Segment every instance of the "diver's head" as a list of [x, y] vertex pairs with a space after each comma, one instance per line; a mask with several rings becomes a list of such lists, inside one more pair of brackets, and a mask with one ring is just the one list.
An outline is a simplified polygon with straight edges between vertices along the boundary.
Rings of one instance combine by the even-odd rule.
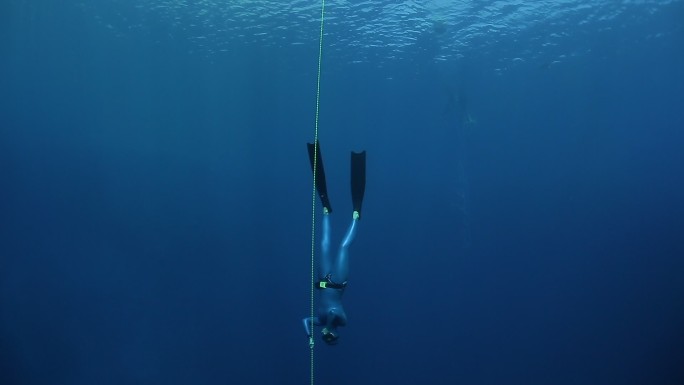
[[334, 331], [332, 331], [326, 328], [323, 328], [322, 333], [322, 337], [325, 342], [330, 345], [334, 345], [337, 344], [337, 341], [339, 337], [338, 333]]

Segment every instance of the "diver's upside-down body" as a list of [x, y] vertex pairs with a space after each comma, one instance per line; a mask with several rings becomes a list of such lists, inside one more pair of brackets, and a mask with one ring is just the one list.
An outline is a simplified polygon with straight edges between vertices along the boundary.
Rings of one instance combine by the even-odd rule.
[[349, 269], [349, 256], [348, 251], [356, 235], [365, 188], [365, 165], [366, 155], [365, 151], [359, 153], [351, 152], [351, 183], [353, 208], [352, 221], [341, 243], [338, 253], [337, 258], [333, 260], [330, 251], [330, 216], [332, 209], [328, 196], [325, 175], [320, 149], [320, 145], [318, 141], [313, 144], [307, 143], [312, 170], [315, 174], [316, 190], [323, 206], [322, 234], [321, 243], [321, 259], [319, 265], [319, 279], [315, 287], [321, 289], [319, 304], [318, 316], [304, 318], [303, 323], [308, 336], [312, 336], [314, 326], [323, 326], [322, 333], [323, 340], [329, 344], [336, 344], [339, 337], [337, 327], [346, 326], [347, 318], [341, 300], [347, 284]]

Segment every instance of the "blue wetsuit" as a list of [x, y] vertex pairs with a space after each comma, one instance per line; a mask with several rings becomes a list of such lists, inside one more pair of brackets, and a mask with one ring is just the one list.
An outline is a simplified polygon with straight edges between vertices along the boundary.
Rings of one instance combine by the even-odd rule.
[[342, 303], [342, 297], [347, 282], [349, 270], [349, 248], [355, 237], [358, 223], [360, 216], [366, 181], [365, 172], [366, 152], [351, 152], [351, 187], [353, 212], [352, 221], [342, 242], [336, 259], [331, 256], [330, 247], [330, 214], [332, 210], [328, 196], [325, 175], [319, 144], [317, 140], [316, 142], [307, 144], [316, 190], [323, 206], [322, 235], [321, 245], [322, 249], [322, 256], [319, 266], [319, 280], [317, 287], [321, 289], [318, 316], [304, 318], [303, 322], [310, 344], [314, 344], [312, 336], [314, 325], [323, 327], [322, 332], [322, 339], [329, 344], [336, 344], [339, 335], [336, 329], [340, 326], [346, 326], [347, 318]]
[[330, 214], [324, 209], [322, 228], [323, 233], [321, 241], [322, 257], [319, 267], [319, 281], [326, 287], [321, 289], [318, 316], [313, 318], [309, 317], [303, 319], [304, 326], [308, 336], [312, 337], [313, 325], [323, 326], [322, 335], [324, 341], [329, 344], [336, 344], [338, 336], [337, 327], [346, 326], [347, 318], [341, 301], [348, 278], [349, 268], [349, 248], [355, 237], [359, 219], [358, 212], [354, 212], [352, 221], [340, 246], [337, 257], [334, 261], [330, 252]]

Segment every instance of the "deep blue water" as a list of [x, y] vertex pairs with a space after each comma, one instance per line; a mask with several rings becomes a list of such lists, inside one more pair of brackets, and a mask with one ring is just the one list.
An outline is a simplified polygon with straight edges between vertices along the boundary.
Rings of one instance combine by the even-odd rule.
[[[351, 277], [344, 301], [349, 320], [336, 347], [315, 344], [315, 375], [317, 384], [684, 384], [684, 104], [684, 1], [569, 1], [533, 2], [328, 2], [323, 54], [319, 132], [333, 208], [333, 241], [338, 242], [350, 219], [349, 150], [367, 150], [368, 178], [363, 217], [352, 251]], [[26, 0], [4, 0], [0, 6], [0, 384], [309, 384], [309, 346], [300, 321], [309, 311], [312, 182], [305, 144], [313, 139], [320, 4], [314, 1], [272, 2], [93, 1], [37, 3]]]

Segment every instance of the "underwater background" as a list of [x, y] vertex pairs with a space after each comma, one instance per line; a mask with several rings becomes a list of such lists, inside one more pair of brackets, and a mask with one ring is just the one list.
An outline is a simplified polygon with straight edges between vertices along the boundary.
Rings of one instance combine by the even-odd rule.
[[[684, 384], [684, 1], [327, 1], [322, 52], [319, 134], [332, 206], [333, 242], [338, 243], [351, 218], [349, 151], [367, 150], [367, 186], [359, 232], [351, 250], [351, 275], [344, 299], [349, 322], [333, 348], [318, 339], [314, 348], [316, 384]], [[309, 384], [310, 349], [300, 320], [310, 313], [312, 201], [312, 179], [305, 143], [313, 141], [321, 4], [315, 1], [66, 0], [50, 2], [3, 0], [0, 4], [0, 384]]]

